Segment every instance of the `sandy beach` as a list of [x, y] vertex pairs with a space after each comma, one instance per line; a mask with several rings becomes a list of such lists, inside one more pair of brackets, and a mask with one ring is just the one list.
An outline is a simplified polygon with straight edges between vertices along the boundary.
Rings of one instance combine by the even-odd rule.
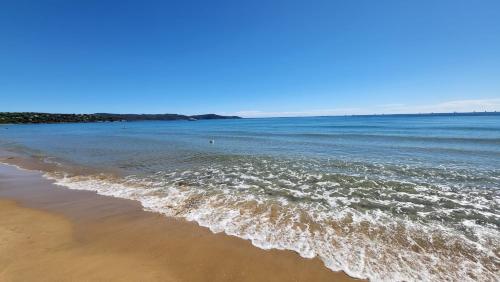
[[138, 202], [101, 196], [92, 192], [71, 190], [57, 186], [45, 179], [37, 172], [20, 170], [12, 166], [0, 165], [0, 281], [7, 281], [289, 281], [348, 281], [355, 280], [342, 273], [335, 273], [326, 268], [319, 259], [304, 259], [292, 251], [264, 250], [252, 246], [250, 242], [234, 237], [221, 234], [214, 234], [194, 223], [144, 211]]

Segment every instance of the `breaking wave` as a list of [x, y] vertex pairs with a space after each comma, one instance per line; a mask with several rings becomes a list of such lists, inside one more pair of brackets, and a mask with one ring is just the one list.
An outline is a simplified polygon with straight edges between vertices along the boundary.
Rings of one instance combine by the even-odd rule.
[[500, 199], [498, 171], [476, 171], [457, 168], [433, 168], [340, 162], [285, 160], [257, 157], [239, 157], [187, 170], [162, 171], [146, 175], [134, 175], [118, 178], [103, 174], [86, 176], [77, 176], [59, 172], [46, 173], [45, 177], [52, 179], [58, 184], [73, 189], [95, 191], [99, 194], [140, 201], [146, 210], [195, 221], [215, 232], [222, 232], [250, 240], [255, 246], [265, 249], [293, 250], [306, 258], [319, 257], [327, 267], [335, 271], [341, 270], [354, 277], [365, 278], [375, 281], [429, 281], [442, 280], [465, 281], [498, 281], [500, 261]]

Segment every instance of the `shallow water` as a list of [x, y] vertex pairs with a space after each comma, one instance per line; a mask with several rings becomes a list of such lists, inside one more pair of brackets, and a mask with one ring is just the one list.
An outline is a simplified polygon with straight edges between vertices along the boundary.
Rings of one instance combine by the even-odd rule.
[[[224, 232], [251, 240], [257, 247], [295, 250], [304, 257], [319, 256], [331, 270], [342, 270], [353, 276], [379, 281], [408, 280], [499, 281], [500, 262], [500, 116], [380, 116], [376, 117], [332, 117], [154, 122], [32, 125], [12, 125], [0, 127], [0, 148], [41, 158], [46, 162], [59, 164], [58, 169], [45, 174], [60, 184], [75, 189], [94, 190], [102, 194], [139, 200], [146, 209], [196, 221], [216, 232]], [[98, 169], [104, 173], [79, 175], [66, 169], [66, 164]]]

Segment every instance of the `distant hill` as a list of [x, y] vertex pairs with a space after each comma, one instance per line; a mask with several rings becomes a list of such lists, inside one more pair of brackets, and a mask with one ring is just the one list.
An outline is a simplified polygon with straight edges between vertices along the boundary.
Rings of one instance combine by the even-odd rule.
[[25, 112], [0, 112], [0, 124], [25, 123], [75, 123], [98, 122], [136, 121], [161, 121], [184, 120], [192, 121], [210, 119], [237, 119], [242, 118], [237, 116], [224, 116], [213, 114], [198, 115], [190, 116], [175, 114], [116, 114], [106, 113], [84, 114], [59, 114], [47, 113]]

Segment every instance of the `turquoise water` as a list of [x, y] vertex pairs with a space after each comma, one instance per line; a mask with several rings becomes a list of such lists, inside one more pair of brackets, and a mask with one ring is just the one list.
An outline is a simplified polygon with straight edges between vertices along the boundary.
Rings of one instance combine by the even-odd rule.
[[69, 163], [107, 171], [111, 168], [120, 171], [120, 178], [103, 175], [76, 175], [65, 170], [63, 164], [58, 171], [45, 174], [60, 184], [75, 189], [94, 190], [102, 194], [139, 200], [146, 209], [195, 221], [215, 232], [223, 232], [251, 240], [257, 247], [295, 250], [304, 257], [319, 256], [331, 270], [343, 270], [352, 275], [377, 281], [410, 280], [499, 281], [500, 259], [500, 116], [388, 116], [285, 118], [229, 120], [72, 124], [12, 125], [0, 127], [0, 147], [41, 157], [48, 162]]

